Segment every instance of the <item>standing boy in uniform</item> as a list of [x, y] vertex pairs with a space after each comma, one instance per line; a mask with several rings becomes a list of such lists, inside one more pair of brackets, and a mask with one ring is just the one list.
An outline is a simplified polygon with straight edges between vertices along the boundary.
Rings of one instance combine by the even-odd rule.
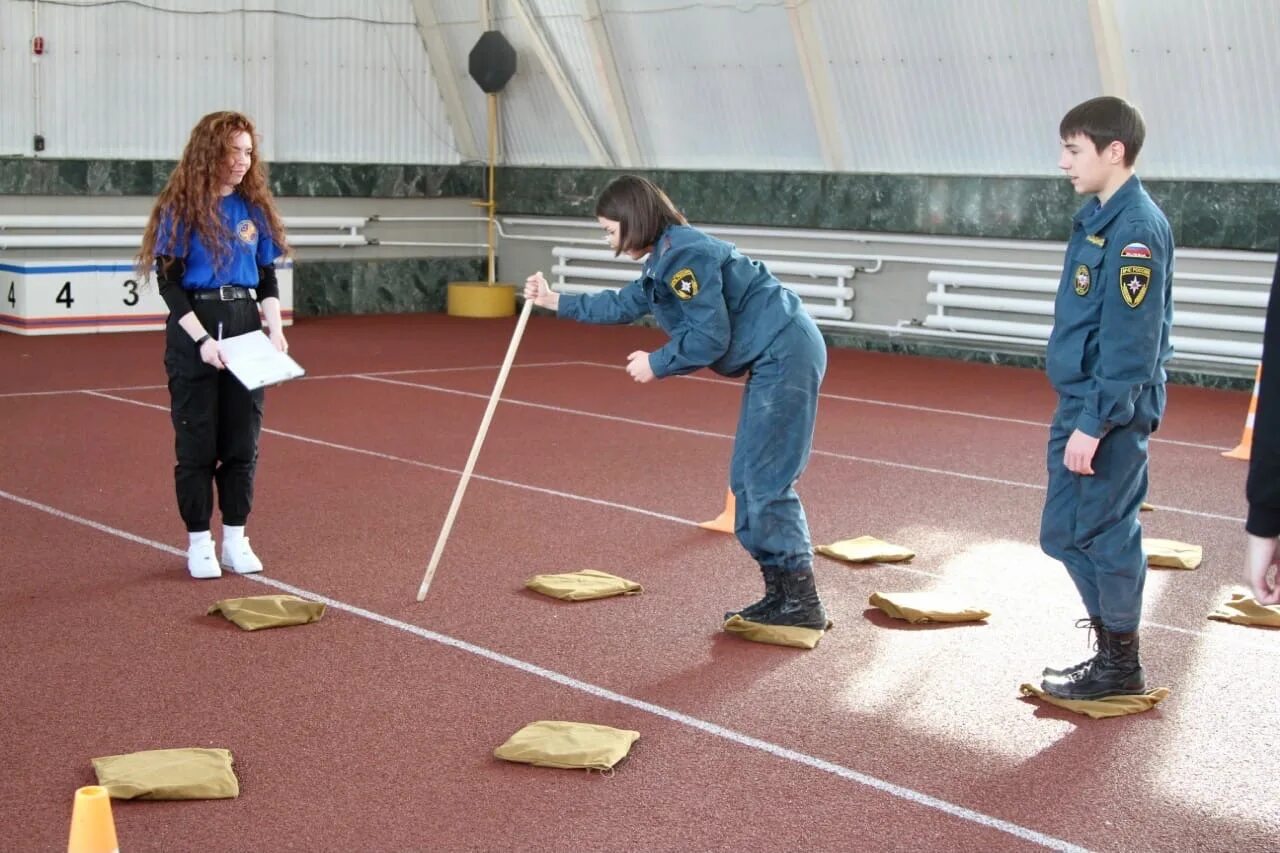
[[1172, 316], [1173, 240], [1168, 221], [1144, 189], [1133, 168], [1146, 134], [1142, 118], [1134, 107], [1118, 97], [1098, 97], [1072, 108], [1059, 124], [1063, 151], [1058, 163], [1079, 195], [1095, 196], [1074, 216], [1046, 357], [1047, 375], [1059, 396], [1047, 446], [1048, 486], [1039, 539], [1045, 553], [1063, 562], [1081, 596], [1098, 644], [1093, 658], [1063, 670], [1045, 668], [1043, 690], [1064, 699], [1092, 699], [1145, 692], [1145, 677], [1139, 658], [1139, 628], [1146, 566], [1137, 514], [1148, 488], [1148, 439], [1164, 414]]

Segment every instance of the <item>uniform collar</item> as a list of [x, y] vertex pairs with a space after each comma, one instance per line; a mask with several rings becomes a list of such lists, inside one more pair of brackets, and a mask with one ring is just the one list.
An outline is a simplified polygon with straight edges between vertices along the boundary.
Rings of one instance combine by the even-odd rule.
[[1119, 187], [1105, 205], [1100, 205], [1096, 197], [1087, 202], [1077, 213], [1073, 221], [1075, 225], [1084, 229], [1090, 234], [1097, 234], [1105, 228], [1121, 210], [1125, 209], [1133, 199], [1143, 192], [1142, 183], [1135, 173]]
[[644, 275], [649, 276], [653, 275], [664, 254], [671, 248], [671, 229], [675, 226], [667, 225], [654, 242], [653, 246], [644, 263], [643, 270]]

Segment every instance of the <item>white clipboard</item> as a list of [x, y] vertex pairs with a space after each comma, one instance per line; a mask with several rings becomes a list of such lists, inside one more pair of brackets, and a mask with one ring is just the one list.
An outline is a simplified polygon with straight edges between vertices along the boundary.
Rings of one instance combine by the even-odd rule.
[[265, 333], [260, 330], [222, 339], [218, 343], [222, 359], [227, 368], [250, 391], [303, 376], [306, 372], [294, 359], [274, 347]]

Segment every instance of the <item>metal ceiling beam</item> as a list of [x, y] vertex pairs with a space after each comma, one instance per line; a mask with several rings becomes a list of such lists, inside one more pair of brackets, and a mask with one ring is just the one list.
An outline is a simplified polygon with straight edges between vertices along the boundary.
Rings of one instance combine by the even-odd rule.
[[456, 70], [450, 61], [450, 54], [433, 7], [433, 0], [411, 0], [417, 27], [429, 59], [434, 79], [439, 90], [460, 156], [463, 161], [484, 160], [484, 153], [478, 149], [474, 132], [459, 89]]
[[626, 167], [635, 167], [641, 164], [641, 154], [606, 25], [600, 0], [584, 0], [584, 20], [593, 50], [596, 66], [608, 103], [610, 117], [614, 120], [615, 131], [622, 148], [622, 161], [618, 165]]
[[840, 133], [840, 113], [834, 94], [834, 89], [828, 69], [829, 65], [813, 11], [813, 4], [804, 0], [786, 0], [787, 13], [808, 94], [825, 166], [830, 171], [843, 171], [845, 167], [844, 149]]
[[1105, 94], [1123, 98], [1128, 98], [1128, 79], [1124, 64], [1124, 56], [1116, 14], [1114, 0], [1089, 0], [1088, 7], [1095, 52], [1099, 66], [1102, 90]]
[[609, 166], [615, 164], [597, 129], [589, 116], [556, 55], [552, 49], [541, 24], [531, 13], [525, 0], [510, 0], [511, 5], [531, 36], [533, 51], [543, 66], [583, 141], [585, 142], [596, 165]]

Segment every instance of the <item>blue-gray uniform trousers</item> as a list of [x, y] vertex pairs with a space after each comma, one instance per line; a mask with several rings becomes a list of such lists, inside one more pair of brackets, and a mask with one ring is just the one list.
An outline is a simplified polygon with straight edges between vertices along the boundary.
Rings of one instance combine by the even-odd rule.
[[1138, 513], [1148, 489], [1148, 439], [1158, 426], [1165, 401], [1164, 384], [1144, 386], [1134, 403], [1134, 416], [1128, 424], [1110, 429], [1101, 440], [1092, 462], [1093, 475], [1078, 475], [1068, 470], [1063, 463], [1064, 450], [1080, 416], [1084, 400], [1062, 395], [1052, 422], [1047, 452], [1048, 490], [1041, 522], [1040, 544], [1045, 553], [1063, 563], [1076, 586], [1090, 616], [1100, 618], [1108, 631], [1126, 633], [1138, 629], [1146, 571]]
[[806, 516], [794, 486], [810, 458], [820, 385], [826, 370], [826, 347], [815, 324], [807, 314], [800, 314], [776, 336], [751, 366], [743, 394], [730, 471], [730, 485], [736, 501], [735, 533], [742, 546], [762, 567], [802, 572], [812, 567], [812, 550]]
[[[263, 416], [264, 390], [250, 391], [227, 370], [219, 370], [203, 362], [190, 337], [171, 315], [167, 323], [165, 360], [175, 436], [175, 486], [180, 514], [189, 532], [209, 531], [213, 505], [213, 485], [216, 480], [219, 511], [224, 525], [243, 526], [252, 507], [259, 437]], [[205, 329], [216, 337], [220, 322], [224, 338], [261, 329], [258, 304], [253, 298], [230, 301], [195, 301], [192, 307]]]

